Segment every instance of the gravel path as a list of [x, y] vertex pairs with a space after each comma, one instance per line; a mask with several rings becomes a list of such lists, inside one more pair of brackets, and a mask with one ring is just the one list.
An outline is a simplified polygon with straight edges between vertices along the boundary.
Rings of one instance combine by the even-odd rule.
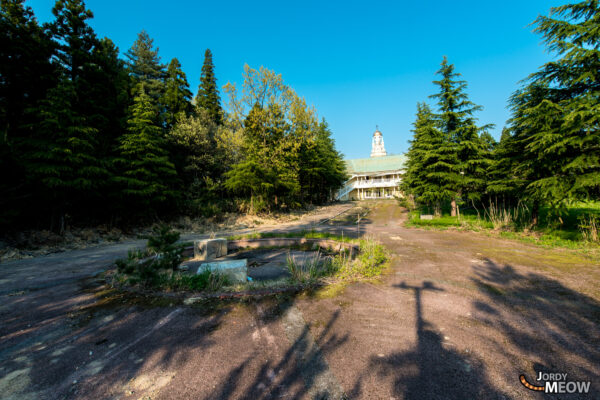
[[[558, 399], [600, 398], [600, 270], [585, 258], [571, 252], [538, 248], [474, 233], [429, 231], [403, 228], [404, 213], [392, 202], [373, 203], [373, 210], [362, 222], [361, 235], [377, 236], [393, 254], [390, 270], [379, 282], [351, 284], [335, 296], [327, 292], [253, 302], [186, 306], [110, 292], [92, 277], [114, 259], [143, 242], [131, 242], [0, 264], [0, 399], [340, 399], [534, 399], [555, 397], [532, 392], [520, 385], [518, 375], [524, 373], [532, 384], [538, 371], [568, 373], [568, 380], [593, 381], [589, 395], [561, 395]], [[342, 218], [318, 226], [323, 230], [356, 234], [356, 228]], [[327, 216], [321, 215], [308, 221], [262, 229], [287, 231], [312, 227]]]

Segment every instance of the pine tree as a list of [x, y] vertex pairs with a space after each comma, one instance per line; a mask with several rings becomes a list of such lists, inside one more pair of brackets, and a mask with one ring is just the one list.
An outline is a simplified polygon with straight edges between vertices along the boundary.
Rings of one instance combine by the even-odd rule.
[[516, 206], [523, 191], [526, 185], [523, 172], [516, 167], [518, 161], [521, 156], [517, 147], [513, 136], [508, 128], [504, 128], [499, 142], [495, 147], [492, 154], [492, 161], [488, 169], [488, 175], [487, 192], [492, 196], [495, 203], [501, 202], [502, 210]]
[[35, 109], [40, 101], [45, 98], [49, 89], [56, 85], [56, 75], [54, 66], [50, 62], [54, 47], [49, 34], [38, 24], [30, 7], [24, 6], [24, 0], [0, 0], [0, 7], [0, 194], [0, 227], [17, 227], [15, 223], [17, 217], [23, 222], [29, 214], [34, 221], [38, 217], [31, 212], [32, 205], [39, 197], [39, 188], [35, 185], [29, 185], [22, 159], [24, 155], [22, 144], [37, 136], [39, 132], [33, 128], [32, 121], [39, 121], [39, 115]]
[[465, 81], [456, 79], [461, 75], [454, 71], [454, 65], [448, 63], [446, 56], [437, 72], [443, 77], [433, 83], [439, 86], [440, 92], [429, 97], [437, 99], [439, 108], [438, 121], [440, 128], [447, 140], [455, 145], [458, 161], [446, 179], [454, 181], [453, 188], [454, 194], [451, 201], [451, 215], [455, 216], [458, 212], [458, 205], [457, 200], [461, 198], [468, 199], [472, 201], [480, 198], [485, 187], [485, 174], [490, 162], [491, 155], [486, 150], [486, 146], [479, 135], [491, 126], [489, 125], [478, 127], [473, 114], [483, 108], [469, 101], [465, 90], [467, 85]]
[[[96, 89], [101, 83], [100, 74], [106, 73], [103, 69], [104, 60], [99, 57], [100, 42], [87, 21], [93, 17], [93, 13], [86, 8], [83, 0], [58, 0], [52, 11], [56, 19], [49, 25], [57, 46], [56, 60], [63, 78], [59, 83], [68, 87], [57, 89], [71, 98], [65, 100], [71, 105], [67, 111], [72, 115], [61, 119], [66, 123], [79, 124], [63, 127], [64, 132], [68, 135], [68, 141], [80, 144], [76, 147], [79, 154], [73, 155], [74, 159], [85, 159], [87, 164], [83, 169], [77, 162], [72, 164], [74, 174], [79, 175], [78, 179], [87, 183], [79, 191], [72, 194], [68, 211], [72, 214], [78, 214], [88, 218], [94, 216], [95, 206], [90, 210], [90, 202], [92, 198], [99, 199], [95, 191], [103, 187], [110, 176], [107, 163], [100, 151], [103, 138], [99, 128], [105, 128], [103, 121], [108, 117], [102, 114], [104, 104], [107, 100], [103, 93], [97, 93]], [[115, 79], [113, 75], [103, 81]], [[111, 111], [119, 113], [114, 107]]]
[[144, 86], [140, 84], [138, 93], [130, 109], [128, 123], [128, 131], [120, 138], [118, 149], [119, 155], [115, 161], [119, 174], [113, 180], [121, 186], [125, 201], [128, 205], [129, 211], [141, 212], [151, 210], [155, 210], [164, 203], [174, 198], [177, 194], [172, 190], [176, 176], [175, 167], [169, 160], [165, 141], [162, 137], [162, 128], [155, 123], [156, 117], [151, 97], [144, 92]]
[[165, 67], [161, 62], [161, 58], [158, 54], [158, 48], [154, 49], [154, 41], [144, 29], [139, 33], [137, 38], [133, 45], [125, 54], [132, 81], [132, 95], [136, 95], [140, 92], [140, 87], [143, 86], [145, 92], [151, 99], [156, 108], [156, 113], [157, 123], [162, 124], [164, 119], [164, 107], [161, 103], [165, 90], [165, 78], [166, 74]]
[[433, 207], [435, 215], [441, 215], [441, 207], [444, 202], [451, 200], [456, 193], [456, 183], [459, 178], [456, 169], [458, 161], [456, 144], [448, 139], [444, 133], [437, 128], [438, 123], [428, 104], [418, 102], [416, 118], [413, 131], [414, 135], [407, 156], [406, 172], [403, 178], [402, 188], [408, 195], [413, 195], [419, 204]]
[[198, 91], [196, 98], [196, 105], [200, 107], [208, 110], [214, 123], [221, 126], [223, 119], [223, 111], [221, 107], [220, 98], [216, 81], [216, 77], [214, 71], [214, 67], [211, 50], [207, 49], [205, 53], [204, 63], [203, 63]]
[[511, 100], [513, 115], [511, 122], [514, 133], [514, 142], [520, 154], [515, 168], [520, 170], [526, 183], [525, 197], [533, 203], [533, 218], [536, 223], [539, 205], [546, 205], [559, 214], [573, 201], [590, 199], [598, 194], [600, 187], [600, 59], [598, 55], [600, 48], [600, 3], [596, 0], [587, 0], [552, 8], [550, 17], [541, 16], [535, 21], [537, 33], [541, 33], [549, 50], [557, 55], [557, 60], [546, 63], [540, 70], [530, 76], [524, 88], [515, 93]]
[[37, 110], [42, 121], [31, 126], [38, 131], [38, 135], [21, 144], [24, 155], [22, 160], [26, 169], [28, 179], [39, 187], [41, 198], [47, 198], [52, 206], [51, 228], [61, 233], [65, 230], [65, 215], [68, 210], [73, 210], [78, 204], [79, 199], [89, 192], [97, 188], [98, 182], [107, 172], [100, 166], [94, 153], [97, 131], [88, 125], [81, 115], [72, 111], [74, 107], [71, 100], [76, 98], [74, 84], [64, 75], [57, 86], [49, 91], [46, 99], [42, 101]]
[[182, 71], [181, 66], [177, 58], [173, 58], [169, 64], [167, 69], [164, 96], [162, 100], [166, 110], [165, 121], [167, 130], [170, 130], [174, 125], [179, 115], [191, 112], [191, 102], [192, 94], [189, 88], [185, 73]]

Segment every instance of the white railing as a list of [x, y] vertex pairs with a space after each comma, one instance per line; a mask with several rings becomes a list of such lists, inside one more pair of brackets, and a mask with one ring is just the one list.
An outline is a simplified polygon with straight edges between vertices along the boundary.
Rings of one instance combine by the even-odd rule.
[[398, 186], [401, 181], [400, 179], [372, 179], [368, 180], [357, 181], [353, 182], [355, 188], [370, 188], [383, 187]]

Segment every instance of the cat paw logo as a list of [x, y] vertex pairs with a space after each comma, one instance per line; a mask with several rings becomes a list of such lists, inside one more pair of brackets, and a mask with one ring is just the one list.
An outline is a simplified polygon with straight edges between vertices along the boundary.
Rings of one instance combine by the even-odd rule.
[[547, 393], [567, 394], [578, 393], [588, 393], [591, 383], [590, 381], [567, 381], [567, 373], [551, 373], [539, 372], [536, 380], [541, 384], [532, 384], [528, 382], [524, 374], [519, 375], [519, 379], [522, 385], [529, 390]]

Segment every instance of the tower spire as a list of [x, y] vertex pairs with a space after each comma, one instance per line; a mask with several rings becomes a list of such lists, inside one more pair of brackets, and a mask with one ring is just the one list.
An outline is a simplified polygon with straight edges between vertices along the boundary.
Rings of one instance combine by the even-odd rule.
[[377, 124], [376, 126], [376, 130], [373, 135], [371, 157], [375, 157], [386, 156], [387, 154], [386, 150], [385, 150], [383, 138], [382, 134], [379, 130]]

